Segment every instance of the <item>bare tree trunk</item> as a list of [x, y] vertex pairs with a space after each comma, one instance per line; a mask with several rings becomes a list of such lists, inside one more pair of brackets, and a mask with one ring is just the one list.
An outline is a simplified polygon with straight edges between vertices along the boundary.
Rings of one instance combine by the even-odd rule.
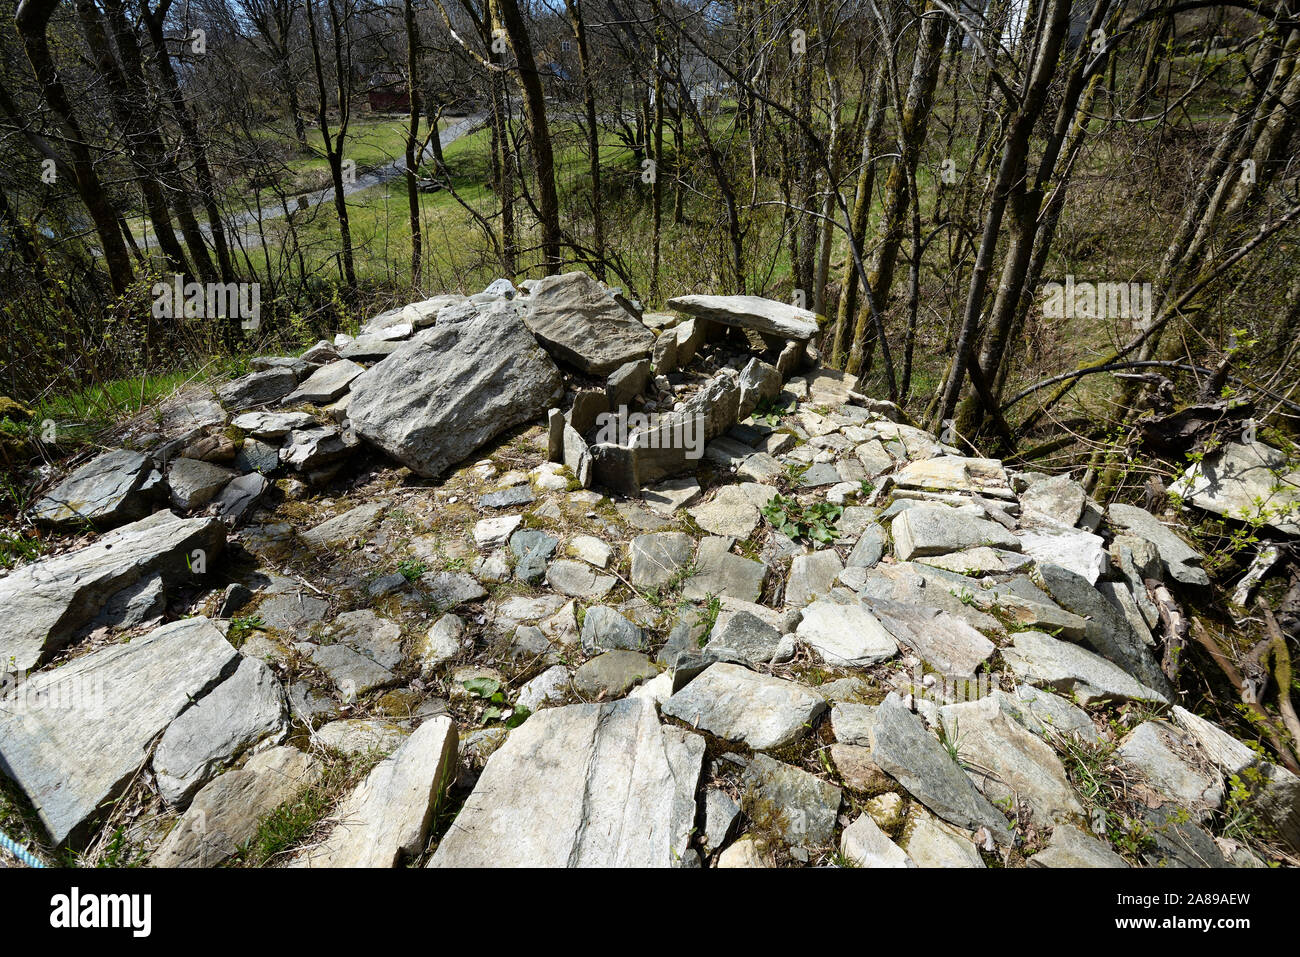
[[68, 165], [73, 173], [77, 191], [90, 216], [101, 245], [113, 289], [118, 293], [124, 292], [134, 276], [129, 253], [118, 229], [119, 215], [109, 201], [94, 167], [93, 159], [50, 52], [46, 29], [59, 0], [20, 0], [15, 17], [16, 26], [44, 101], [60, 125], [71, 160]]
[[[409, 223], [412, 243], [411, 280], [412, 287], [418, 289], [421, 281], [422, 257], [422, 233], [420, 215], [418, 172], [421, 148], [419, 134], [421, 110], [419, 77], [420, 37], [414, 7], [414, 0], [405, 0], [403, 9], [407, 42], [407, 87], [409, 103], [409, 119], [405, 147], [406, 176], [408, 199]], [[436, 121], [431, 128], [431, 138], [436, 139], [438, 135]]]
[[341, 20], [334, 0], [325, 0], [327, 7], [333, 39], [339, 121], [337, 137], [331, 133], [328, 116], [329, 90], [327, 86], [316, 21], [315, 4], [320, 0], [306, 0], [309, 35], [317, 84], [317, 116], [334, 190], [334, 201], [340, 228], [341, 253], [343, 277], [349, 290], [355, 293], [357, 286], [343, 172], [343, 149], [350, 118], [351, 67], [350, 38], [345, 43], [343, 32], [347, 11]]
[[583, 81], [583, 99], [587, 130], [593, 225], [593, 243], [595, 258], [593, 265], [597, 278], [603, 281], [606, 273], [605, 258], [604, 221], [601, 190], [598, 121], [593, 81], [584, 18], [580, 0], [565, 0], [577, 46]]
[[560, 243], [559, 207], [555, 181], [554, 160], [541, 78], [538, 72], [526, 26], [516, 0], [493, 0], [516, 60], [519, 82], [524, 96], [525, 116], [528, 127], [534, 175], [537, 182], [539, 223], [541, 231], [541, 247], [545, 270], [548, 275], [558, 272], [561, 264]]

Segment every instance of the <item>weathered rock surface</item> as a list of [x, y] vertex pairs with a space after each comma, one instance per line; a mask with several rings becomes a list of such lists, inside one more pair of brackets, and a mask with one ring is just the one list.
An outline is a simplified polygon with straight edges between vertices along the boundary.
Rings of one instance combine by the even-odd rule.
[[155, 751], [153, 766], [160, 794], [170, 806], [184, 805], [215, 772], [252, 746], [265, 742], [278, 744], [288, 729], [288, 709], [283, 690], [271, 670], [258, 659], [242, 658], [234, 674], [185, 711], [168, 726]]
[[21, 568], [0, 579], [0, 616], [8, 623], [0, 639], [0, 672], [29, 670], [39, 666], [74, 639], [80, 629], [94, 619], [116, 594], [157, 573], [167, 585], [190, 580], [217, 557], [225, 543], [225, 527], [215, 518], [181, 519], [169, 512], [161, 512], [101, 536], [90, 545]]
[[165, 625], [142, 637], [92, 652], [60, 668], [35, 675], [0, 700], [0, 734], [3, 769], [28, 796], [55, 844], [77, 846], [99, 815], [103, 804], [119, 795], [143, 763], [154, 738], [163, 732], [192, 701], [201, 699], [236, 669], [241, 656], [206, 618], [192, 618]]
[[671, 698], [663, 709], [665, 713], [728, 740], [740, 741], [756, 750], [779, 748], [794, 742], [807, 733], [808, 725], [826, 709], [826, 701], [812, 689], [794, 682], [755, 673], [741, 666], [719, 662], [710, 666]]
[[665, 305], [669, 308], [692, 316], [727, 325], [750, 329], [761, 334], [787, 339], [808, 340], [817, 334], [818, 328], [815, 314], [808, 310], [774, 300], [752, 296], [685, 295], [669, 299]]
[[452, 328], [435, 327], [422, 332], [354, 381], [348, 413], [355, 432], [422, 476], [435, 477], [503, 431], [544, 414], [563, 390], [559, 372], [509, 306], [491, 310]]
[[543, 278], [530, 291], [523, 320], [536, 339], [557, 358], [589, 374], [607, 375], [627, 362], [650, 355], [654, 345], [655, 335], [604, 290], [599, 283], [584, 273], [573, 272]]
[[110, 526], [139, 519], [148, 514], [157, 496], [159, 476], [150, 457], [137, 452], [120, 449], [104, 453], [79, 468], [39, 499], [32, 510], [33, 517], [41, 521], [57, 524], [89, 523]]
[[892, 695], [877, 710], [872, 731], [873, 759], [884, 771], [897, 780], [915, 798], [940, 817], [964, 829], [973, 830], [983, 827], [1000, 843], [1009, 843], [1011, 835], [1004, 818], [977, 789], [940, 743], [926, 731], [920, 719], [909, 711]]
[[1058, 640], [1040, 632], [1027, 631], [1015, 633], [1012, 647], [1002, 649], [1003, 658], [1016, 674], [1031, 685], [1051, 689], [1086, 705], [1096, 701], [1113, 701], [1134, 700], [1167, 703], [1161, 693], [1143, 685], [1117, 665], [1073, 643]]
[[357, 788], [346, 797], [333, 816], [336, 823], [321, 844], [305, 849], [293, 862], [299, 867], [391, 867], [423, 851], [436, 808], [455, 775], [458, 743], [456, 724], [446, 715], [426, 720], [393, 754], [377, 765]]
[[864, 667], [888, 659], [897, 653], [897, 645], [894, 639], [879, 621], [863, 607], [819, 599], [806, 607], [797, 629], [798, 637], [828, 663], [848, 667]]
[[1206, 454], [1201, 461], [1191, 466], [1169, 490], [1197, 507], [1224, 517], [1241, 521], [1258, 521], [1284, 534], [1295, 536], [1300, 535], [1300, 469], [1295, 468], [1281, 451], [1261, 443], [1247, 444], [1228, 441], [1222, 448]]
[[430, 867], [673, 867], [687, 851], [696, 815], [695, 795], [704, 756], [704, 739], [680, 729], [659, 724], [653, 702], [629, 699], [605, 704], [584, 704], [544, 710], [517, 728], [489, 760], [470, 797], [431, 859]]
[[235, 855], [239, 848], [255, 837], [261, 821], [279, 806], [292, 801], [319, 779], [322, 768], [316, 759], [292, 747], [277, 747], [255, 755], [240, 769], [221, 775], [202, 789], [150, 860], [154, 867], [217, 867]]

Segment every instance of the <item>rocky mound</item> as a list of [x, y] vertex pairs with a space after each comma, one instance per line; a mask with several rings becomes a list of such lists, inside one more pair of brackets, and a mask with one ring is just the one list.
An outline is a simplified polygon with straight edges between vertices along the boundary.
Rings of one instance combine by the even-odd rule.
[[[412, 304], [295, 357], [261, 357], [247, 377], [179, 399], [54, 485], [33, 508], [38, 520], [83, 531], [79, 545], [0, 577], [0, 613], [17, 626], [0, 637], [8, 677], [0, 704], [0, 766], [33, 805], [51, 846], [98, 850], [113, 833], [154, 865], [433, 866], [762, 866], [797, 863], [873, 866], [1254, 866], [1300, 853], [1300, 779], [1179, 703], [1175, 615], [1181, 591], [1209, 583], [1200, 557], [1169, 523], [1130, 505], [1104, 509], [1067, 477], [1015, 472], [998, 460], [968, 457], [911, 424], [896, 406], [858, 394], [855, 379], [815, 366], [816, 323], [801, 309], [744, 297], [682, 297], [672, 313], [639, 315], [622, 297], [577, 273]], [[1204, 465], [1185, 494], [1207, 509], [1235, 494]]]

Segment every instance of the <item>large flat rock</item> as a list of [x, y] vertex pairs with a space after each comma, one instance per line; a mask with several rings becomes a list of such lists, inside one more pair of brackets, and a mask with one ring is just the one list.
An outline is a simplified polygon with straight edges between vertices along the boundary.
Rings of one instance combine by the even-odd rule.
[[1198, 463], [1191, 466], [1169, 490], [1196, 506], [1224, 517], [1241, 521], [1260, 521], [1282, 533], [1294, 536], [1300, 535], [1300, 472], [1282, 451], [1263, 444], [1226, 443], [1221, 449], [1207, 455]]
[[656, 336], [620, 304], [595, 280], [583, 273], [572, 272], [544, 278], [535, 284], [530, 292], [523, 320], [533, 335], [553, 356], [589, 374], [607, 375], [629, 361], [650, 356]]
[[153, 765], [160, 793], [169, 806], [183, 805], [221, 768], [249, 748], [262, 742], [279, 743], [288, 729], [289, 712], [283, 689], [267, 665], [258, 659], [243, 657], [233, 675], [172, 722], [160, 741], [154, 757]]
[[101, 454], [76, 470], [37, 501], [32, 511], [33, 517], [41, 521], [64, 525], [89, 523], [108, 526], [139, 519], [148, 514], [156, 497], [159, 476], [150, 457], [135, 451], [120, 449]]
[[33, 805], [56, 845], [79, 845], [95, 821], [103, 803], [119, 796], [144, 762], [154, 741], [192, 701], [200, 700], [235, 669], [241, 656], [208, 619], [199, 617], [174, 622], [127, 643], [108, 646], [51, 671], [39, 673], [0, 700], [0, 768], [18, 784]]
[[670, 698], [663, 708], [665, 713], [727, 740], [739, 741], [756, 750], [779, 748], [797, 741], [805, 735], [810, 725], [826, 708], [826, 701], [812, 689], [798, 683], [756, 673], [742, 666], [729, 663], [715, 663]]
[[541, 711], [515, 730], [490, 758], [470, 797], [432, 857], [430, 867], [673, 867], [687, 850], [696, 815], [695, 791], [703, 765], [704, 739], [675, 727], [660, 725], [651, 700], [627, 699], [611, 703], [574, 705]]
[[1040, 632], [1025, 631], [1014, 634], [1012, 647], [1002, 649], [1002, 655], [1007, 664], [1018, 677], [1032, 685], [1049, 689], [1074, 698], [1085, 706], [1095, 701], [1117, 701], [1134, 700], [1167, 703], [1165, 696], [1143, 684], [1119, 666], [1088, 650], [1070, 642], [1059, 640]]
[[333, 816], [334, 826], [322, 843], [305, 849], [295, 860], [296, 867], [394, 867], [403, 859], [420, 854], [424, 849], [435, 810], [456, 772], [458, 741], [456, 725], [449, 716], [437, 716], [423, 723], [394, 753], [377, 765], [355, 790], [345, 798]]
[[561, 395], [564, 386], [558, 369], [536, 342], [509, 305], [503, 302], [463, 323], [425, 330], [353, 381], [348, 414], [355, 432], [422, 476], [435, 477], [505, 430], [543, 415]]
[[764, 335], [806, 341], [816, 335], [818, 330], [816, 313], [778, 301], [756, 296], [686, 295], [668, 299], [666, 307], [693, 316], [727, 325], [750, 329]]
[[115, 595], [156, 573], [169, 585], [193, 578], [198, 569], [193, 560], [195, 551], [202, 551], [205, 565], [209, 566], [225, 544], [225, 527], [215, 518], [181, 519], [169, 512], [161, 512], [106, 534], [89, 545], [19, 569], [0, 579], [0, 619], [7, 624], [0, 636], [0, 673], [35, 669], [74, 639], [81, 628], [91, 622]]
[[829, 664], [845, 667], [866, 667], [892, 657], [898, 650], [896, 641], [876, 617], [863, 606], [843, 604], [829, 600], [817, 600], [805, 608], [797, 630], [798, 637]]

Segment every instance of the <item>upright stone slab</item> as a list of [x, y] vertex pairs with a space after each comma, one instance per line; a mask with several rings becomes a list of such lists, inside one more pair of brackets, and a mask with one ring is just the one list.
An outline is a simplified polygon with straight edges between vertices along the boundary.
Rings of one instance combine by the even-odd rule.
[[374, 768], [362, 783], [346, 797], [334, 815], [335, 825], [322, 843], [305, 849], [293, 863], [299, 867], [395, 867], [402, 860], [422, 853], [437, 806], [455, 775], [458, 744], [456, 724], [446, 715], [428, 719], [391, 755]]
[[688, 849], [696, 813], [695, 791], [703, 761], [705, 740], [684, 730], [659, 723], [652, 700], [626, 699], [610, 703], [574, 705], [540, 711], [513, 732], [491, 757], [468, 800], [432, 857], [429, 867], [675, 867]]

